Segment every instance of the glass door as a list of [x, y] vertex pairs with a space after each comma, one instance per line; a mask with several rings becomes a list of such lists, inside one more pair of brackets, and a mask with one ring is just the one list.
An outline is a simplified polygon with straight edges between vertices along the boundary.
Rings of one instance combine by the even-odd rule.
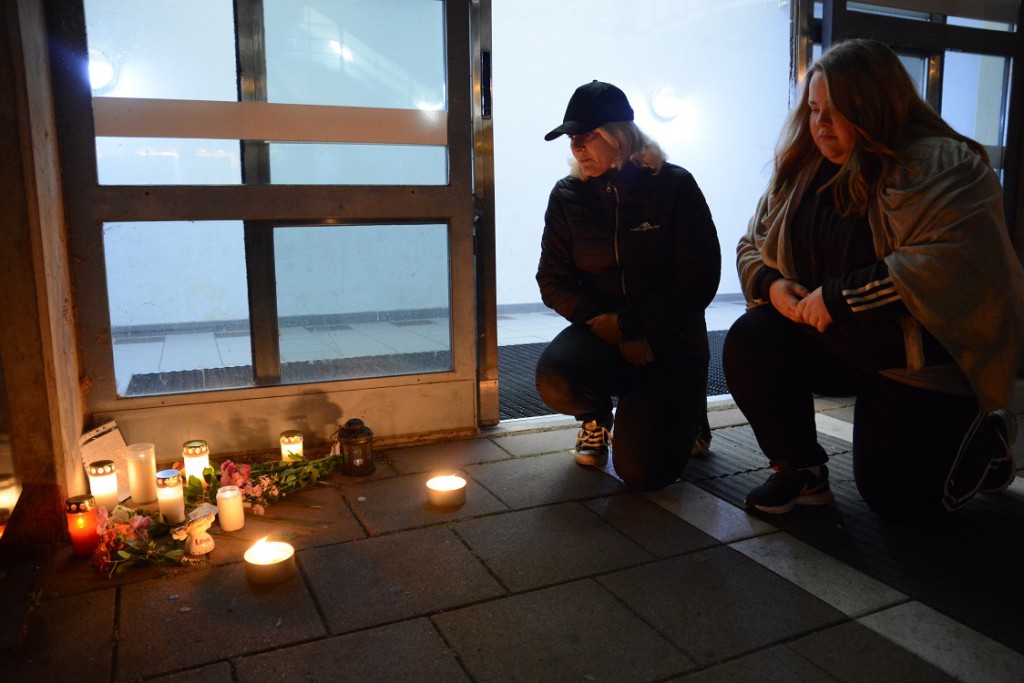
[[61, 22], [68, 44], [77, 45], [90, 73], [67, 64], [57, 73], [61, 146], [65, 155], [80, 328], [90, 412], [117, 420], [129, 440], [154, 442], [173, 450], [189, 438], [204, 438], [225, 451], [272, 448], [280, 431], [299, 428], [309, 441], [326, 441], [343, 420], [360, 416], [383, 442], [475, 434], [478, 428], [474, 254], [474, 91], [468, 2], [438, 0], [84, 0], [78, 20]]

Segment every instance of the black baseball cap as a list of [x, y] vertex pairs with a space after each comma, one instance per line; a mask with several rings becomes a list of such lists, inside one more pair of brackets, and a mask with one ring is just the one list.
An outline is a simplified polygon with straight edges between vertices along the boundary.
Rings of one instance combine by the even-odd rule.
[[569, 101], [562, 124], [554, 129], [545, 136], [545, 140], [550, 141], [564, 134], [575, 135], [588, 133], [609, 122], [626, 121], [634, 121], [634, 113], [625, 94], [616, 86], [595, 80], [577, 88]]

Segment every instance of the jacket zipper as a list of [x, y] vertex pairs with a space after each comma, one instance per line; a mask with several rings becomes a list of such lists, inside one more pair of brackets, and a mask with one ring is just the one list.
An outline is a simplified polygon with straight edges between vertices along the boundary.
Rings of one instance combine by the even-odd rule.
[[623, 297], [627, 297], [626, 284], [625, 282], [624, 271], [621, 264], [619, 249], [619, 243], [620, 223], [619, 210], [620, 206], [618, 189], [612, 184], [608, 184], [614, 194], [615, 204], [614, 218], [615, 216], [614, 245], [614, 250], [616, 263], [620, 271], [620, 280]]

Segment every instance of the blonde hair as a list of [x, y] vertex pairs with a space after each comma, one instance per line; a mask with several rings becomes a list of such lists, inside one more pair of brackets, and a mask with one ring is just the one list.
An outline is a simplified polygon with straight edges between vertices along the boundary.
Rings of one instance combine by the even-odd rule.
[[[667, 155], [656, 142], [640, 130], [638, 126], [632, 121], [606, 123], [594, 130], [617, 151], [617, 156], [613, 164], [613, 168], [621, 168], [628, 162], [638, 167], [650, 169], [654, 174], [659, 173], [667, 159]], [[579, 179], [587, 179], [574, 157], [570, 162], [572, 176]]]
[[838, 210], [845, 215], [864, 215], [871, 199], [877, 195], [884, 179], [899, 166], [899, 153], [917, 138], [933, 136], [951, 138], [964, 142], [988, 162], [988, 156], [980, 144], [956, 132], [923, 100], [898, 56], [886, 45], [872, 40], [854, 39], [835, 44], [810, 68], [802, 85], [799, 101], [787, 117], [776, 150], [770, 190], [775, 193], [790, 188], [802, 170], [822, 157], [810, 131], [807, 95], [812, 75], [819, 74], [824, 79], [833, 116], [847, 123], [855, 133], [852, 153], [831, 183]]

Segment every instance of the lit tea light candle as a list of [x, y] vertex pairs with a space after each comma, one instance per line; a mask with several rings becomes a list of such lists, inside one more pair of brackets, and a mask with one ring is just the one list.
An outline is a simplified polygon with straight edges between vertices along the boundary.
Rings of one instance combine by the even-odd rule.
[[169, 524], [179, 524], [185, 521], [185, 511], [183, 491], [180, 471], [173, 469], [159, 471], [155, 478], [159, 511], [164, 521]]
[[242, 494], [240, 488], [234, 485], [224, 485], [219, 488], [216, 496], [218, 512], [218, 519], [221, 529], [226, 532], [236, 531], [244, 527], [244, 510]]
[[184, 443], [182, 449], [182, 453], [184, 464], [184, 477], [186, 485], [191, 477], [195, 477], [201, 481], [203, 480], [203, 472], [209, 465], [209, 448], [206, 440], [192, 440]]
[[462, 506], [466, 501], [466, 479], [455, 475], [446, 475], [432, 478], [426, 482], [428, 503], [436, 507], [448, 508]]
[[267, 584], [280, 582], [292, 576], [296, 570], [294, 549], [290, 544], [283, 542], [268, 542], [265, 537], [245, 551], [244, 556], [247, 577], [250, 582], [258, 584]]
[[280, 444], [282, 461], [288, 462], [303, 459], [303, 436], [301, 432], [293, 430], [290, 430], [280, 433]]
[[108, 512], [112, 512], [119, 502], [117, 474], [114, 462], [110, 460], [100, 460], [90, 463], [87, 469], [90, 489], [97, 506], [106, 508]]
[[100, 538], [97, 532], [98, 518], [95, 499], [92, 495], [81, 495], [66, 499], [66, 513], [68, 530], [71, 540], [74, 556], [85, 557], [90, 556], [95, 550], [99, 543]]
[[126, 446], [126, 456], [130, 493], [133, 504], [144, 504], [153, 502], [157, 499], [156, 478], [155, 446], [151, 443], [137, 443]]

